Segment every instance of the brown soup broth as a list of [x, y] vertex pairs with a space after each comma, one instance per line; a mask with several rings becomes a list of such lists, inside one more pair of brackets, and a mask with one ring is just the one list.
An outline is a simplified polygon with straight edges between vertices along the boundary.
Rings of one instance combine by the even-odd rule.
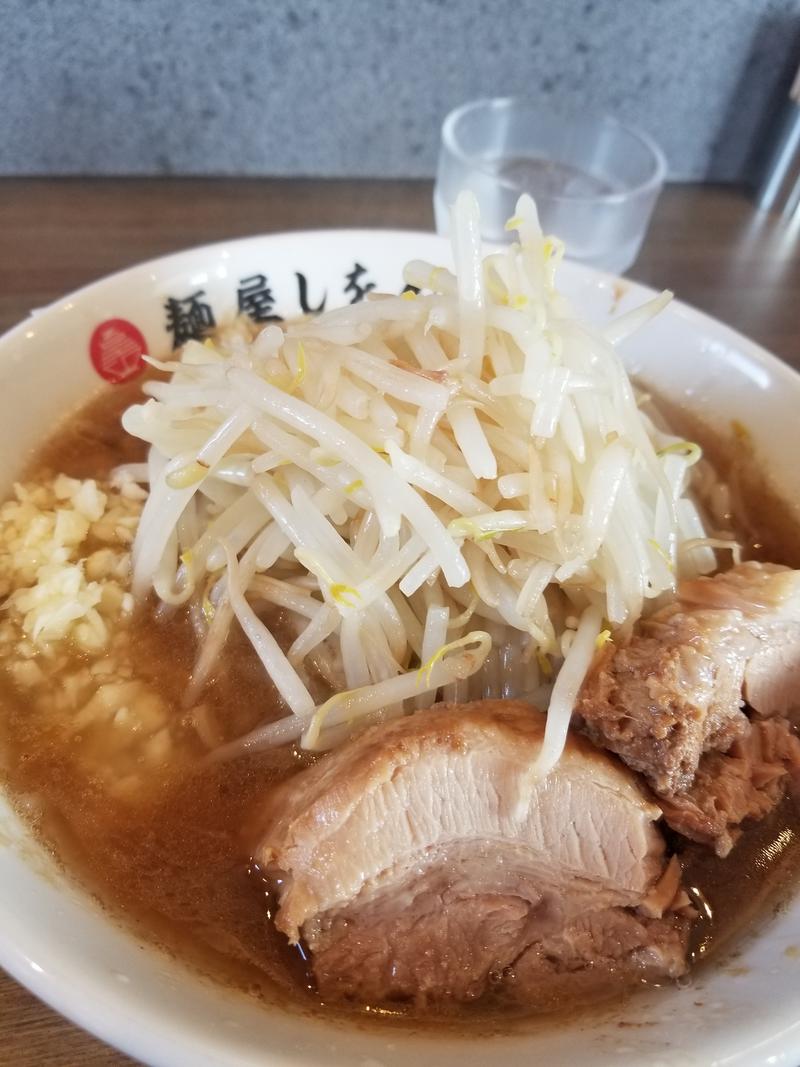
[[[134, 803], [116, 799], [102, 777], [90, 775], [81, 759], [81, 735], [66, 737], [47, 717], [33, 715], [0, 668], [0, 723], [6, 784], [52, 853], [87, 885], [100, 902], [142, 936], [219, 981], [270, 1001], [299, 1009], [320, 1008], [301, 950], [291, 949], [270, 922], [273, 902], [257, 871], [250, 870], [242, 828], [266, 791], [307, 764], [309, 758], [289, 747], [221, 765], [203, 764], [203, 746], [187, 744], [189, 756]], [[788, 799], [772, 816], [747, 831], [731, 856], [723, 862], [701, 847], [682, 844], [685, 881], [708, 908], [696, 925], [693, 948], [695, 960], [704, 960], [730, 945], [739, 932], [785, 897], [800, 872], [800, 822], [794, 803]], [[137, 397], [133, 386], [105, 392], [69, 419], [33, 460], [25, 474], [31, 481], [60, 471], [75, 477], [105, 477], [115, 464], [144, 459], [144, 445], [125, 436], [119, 425], [120, 412]], [[185, 715], [181, 700], [192, 665], [195, 639], [186, 613], [154, 614], [145, 604], [133, 622], [131, 636], [142, 677], [155, 684], [177, 718]], [[266, 718], [266, 708], [279, 715], [276, 698], [254, 652], [240, 634], [231, 633], [224, 664], [213, 679], [207, 697], [227, 737], [234, 737]], [[795, 565], [800, 561], [800, 542], [780, 500], [765, 490], [760, 478], [756, 525], [746, 533], [757, 544], [767, 546], [770, 559]], [[746, 484], [746, 455], [733, 455], [727, 442], [714, 438], [711, 445], [729, 472], [737, 463], [740, 484]], [[468, 1007], [459, 1022], [482, 1024], [503, 1007], [491, 1001]], [[709, 434], [694, 426], [695, 435], [708, 447]]]

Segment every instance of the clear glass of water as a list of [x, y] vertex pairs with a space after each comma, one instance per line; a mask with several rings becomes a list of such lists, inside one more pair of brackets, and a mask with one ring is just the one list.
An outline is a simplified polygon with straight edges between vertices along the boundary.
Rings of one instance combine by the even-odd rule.
[[500, 98], [472, 101], [451, 112], [444, 121], [434, 201], [437, 232], [448, 234], [449, 210], [462, 188], [473, 190], [480, 204], [483, 236], [489, 241], [502, 242], [511, 239], [503, 225], [514, 213], [517, 198], [526, 191], [535, 199], [544, 231], [564, 240], [568, 257], [614, 273], [624, 273], [635, 261], [664, 180], [665, 162], [661, 151], [649, 138], [610, 117], [589, 112], [566, 114], [521, 98]]

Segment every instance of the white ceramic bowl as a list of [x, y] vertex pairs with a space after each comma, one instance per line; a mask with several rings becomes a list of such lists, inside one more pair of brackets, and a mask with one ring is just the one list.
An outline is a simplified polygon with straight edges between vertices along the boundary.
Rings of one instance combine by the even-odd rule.
[[[800, 901], [795, 902], [746, 945], [735, 969], [722, 966], [698, 976], [689, 988], [654, 990], [636, 997], [609, 1017], [483, 1041], [350, 1028], [265, 1007], [198, 978], [119, 928], [55, 868], [0, 796], [0, 964], [49, 1004], [87, 1029], [146, 1063], [167, 1067], [270, 1064], [279, 1067], [480, 1067], [491, 1061], [514, 1067], [531, 1064], [654, 1065], [755, 1065], [800, 1063], [800, 960], [787, 948], [800, 943]], [[136, 366], [137, 346], [143, 341], [151, 354], [164, 355], [173, 345], [164, 305], [172, 298], [179, 321], [191, 327], [211, 310], [217, 322], [236, 311], [238, 289], [258, 290], [263, 312], [269, 287], [276, 311], [287, 316], [300, 312], [300, 274], [305, 278], [307, 305], [346, 303], [357, 291], [347, 283], [399, 292], [402, 264], [411, 257], [450, 262], [447, 243], [431, 235], [372, 231], [331, 231], [252, 238], [189, 251], [136, 267], [96, 283], [39, 312], [0, 339], [0, 490], [6, 493], [23, 460], [55, 419], [89, 396], [101, 383], [89, 354], [112, 376]], [[744, 422], [789, 500], [800, 501], [800, 377], [762, 349], [726, 327], [675, 302], [626, 350], [631, 369], [670, 398], [684, 403], [713, 423]], [[562, 287], [588, 318], [599, 321], [650, 296], [649, 290], [566, 263], [561, 272]]]

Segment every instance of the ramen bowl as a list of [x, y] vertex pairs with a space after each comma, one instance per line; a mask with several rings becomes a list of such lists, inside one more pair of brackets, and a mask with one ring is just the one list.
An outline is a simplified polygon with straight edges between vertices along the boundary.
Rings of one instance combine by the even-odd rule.
[[[695, 973], [686, 985], [647, 989], [617, 1005], [580, 1017], [502, 1027], [485, 1037], [451, 1028], [438, 1033], [375, 1021], [363, 1026], [318, 1014], [308, 1015], [263, 1003], [205, 979], [127, 930], [52, 860], [4, 798], [0, 797], [0, 965], [57, 1011], [141, 1061], [161, 1067], [271, 1064], [275, 1067], [401, 1067], [482, 1067], [492, 1058], [512, 1067], [538, 1062], [614, 1065], [753, 1065], [800, 1062], [800, 1001], [795, 994], [800, 976], [800, 900], [791, 901], [738, 945], [735, 967], [722, 958]], [[449, 245], [434, 235], [369, 231], [325, 231], [250, 238], [193, 250], [144, 264], [98, 282], [36, 313], [0, 340], [0, 483], [7, 494], [25, 460], [61, 417], [106, 384], [109, 389], [141, 373], [143, 353], [162, 357], [189, 338], [243, 310], [285, 317], [358, 299], [372, 289], [401, 292], [403, 263], [415, 257], [449, 264]], [[712, 427], [745, 424], [756, 451], [800, 521], [800, 469], [794, 459], [800, 447], [800, 377], [774, 357], [730, 329], [676, 301], [623, 349], [629, 370], [668, 399], [688, 409]], [[559, 274], [563, 290], [584, 317], [600, 323], [654, 295], [646, 288], [567, 262]]]

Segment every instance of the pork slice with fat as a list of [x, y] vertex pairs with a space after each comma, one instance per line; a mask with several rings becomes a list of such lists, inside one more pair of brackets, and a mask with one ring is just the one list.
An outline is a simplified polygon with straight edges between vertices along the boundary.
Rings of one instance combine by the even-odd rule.
[[726, 753], [710, 752], [702, 757], [693, 784], [685, 791], [660, 801], [666, 820], [673, 829], [690, 839], [711, 846], [721, 858], [728, 855], [741, 833], [740, 825], [744, 820], [764, 818], [781, 801], [790, 782], [800, 777], [800, 741], [784, 718], [758, 719], [749, 725], [746, 734], [734, 743]]
[[632, 640], [620, 647], [609, 646], [590, 672], [581, 692], [577, 708], [589, 737], [617, 754], [631, 767], [646, 775], [656, 792], [667, 798], [690, 789], [704, 752], [725, 751], [748, 731], [748, 720], [742, 709], [745, 699], [760, 715], [787, 714], [800, 708], [800, 572], [775, 565], [749, 562], [710, 578], [681, 582], [676, 601], [642, 622]]
[[[515, 962], [534, 946], [564, 942], [571, 971], [611, 962], [640, 977], [645, 965], [660, 975], [681, 973], [685, 965], [685, 920], [670, 914], [652, 919], [646, 905], [658, 897], [666, 867], [664, 842], [655, 824], [660, 813], [628, 771], [580, 737], [571, 736], [559, 764], [544, 780], [531, 773], [543, 739], [544, 717], [528, 705], [507, 701], [484, 701], [469, 705], [441, 706], [370, 729], [285, 784], [268, 800], [255, 860], [280, 888], [276, 924], [293, 941], [306, 940], [321, 995], [362, 1001], [473, 999], [510, 976]], [[594, 959], [593, 939], [575, 932], [589, 914], [632, 917], [641, 905], [645, 911], [625, 924], [626, 938], [608, 935], [617, 948]], [[541, 992], [542, 968], [530, 967], [528, 979], [513, 978], [533, 999]], [[659, 941], [672, 944], [672, 951], [647, 953]]]
[[751, 640], [745, 665], [743, 684], [743, 696], [749, 706], [761, 716], [782, 715], [796, 721], [800, 710], [800, 572], [779, 565], [748, 562], [712, 579], [705, 578], [683, 583], [680, 596], [687, 607], [698, 603], [701, 607], [740, 611]]

